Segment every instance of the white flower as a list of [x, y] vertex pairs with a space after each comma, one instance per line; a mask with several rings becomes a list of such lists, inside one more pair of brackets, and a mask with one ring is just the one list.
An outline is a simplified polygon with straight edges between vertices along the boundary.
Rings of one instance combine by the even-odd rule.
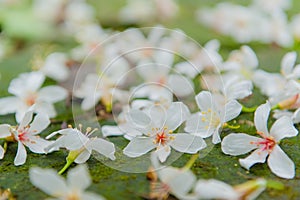
[[198, 198], [196, 199], [213, 199], [234, 200], [240, 200], [244, 199], [251, 200], [256, 199], [260, 194], [262, 192], [265, 190], [267, 183], [264, 179], [260, 179], [249, 181], [245, 183], [232, 187], [232, 186], [226, 183], [213, 179], [209, 179], [211, 180], [201, 180], [197, 181], [194, 191], [196, 195]]
[[91, 157], [92, 151], [96, 151], [98, 153], [103, 155], [112, 160], [116, 159], [114, 155], [115, 151], [115, 148], [113, 143], [97, 137], [90, 137], [97, 129], [92, 130], [92, 129], [88, 127], [85, 134], [81, 131], [81, 124], [79, 129], [73, 128], [69, 128], [58, 131], [52, 133], [46, 137], [48, 139], [59, 133], [63, 136], [61, 136], [52, 144], [45, 148], [46, 151], [53, 148], [57, 149], [61, 148], [65, 148], [71, 151], [76, 152], [76, 154], [73, 161], [80, 164], [85, 162]]
[[239, 155], [247, 153], [255, 149], [247, 158], [239, 160], [241, 165], [245, 168], [249, 170], [250, 167], [256, 163], [264, 163], [268, 155], [268, 165], [273, 173], [278, 176], [283, 178], [292, 179], [295, 175], [295, 166], [293, 162], [283, 151], [278, 144], [282, 138], [297, 136], [298, 132], [293, 125], [293, 123], [289, 117], [283, 117], [277, 120], [273, 125], [270, 130], [270, 132], [268, 131], [267, 122], [270, 110], [270, 105], [267, 101], [267, 103], [260, 106], [256, 109], [254, 120], [257, 132], [262, 138], [252, 136], [242, 133], [237, 134], [233, 133], [225, 137], [222, 142], [222, 150], [225, 154], [234, 155]]
[[68, 79], [70, 72], [70, 71], [67, 66], [68, 59], [67, 58], [65, 54], [63, 53], [56, 52], [49, 55], [47, 57], [43, 65], [39, 70], [47, 76], [57, 81], [64, 81]]
[[290, 28], [294, 38], [298, 43], [300, 40], [300, 28], [298, 24], [300, 23], [300, 14], [295, 15], [293, 16], [290, 24]]
[[137, 130], [146, 136], [133, 138], [123, 151], [126, 156], [133, 157], [137, 157], [145, 154], [155, 148], [155, 152], [157, 153], [158, 157], [161, 162], [165, 162], [167, 158], [171, 152], [171, 147], [175, 149], [176, 151], [193, 154], [206, 147], [206, 145], [203, 139], [199, 137], [190, 134], [184, 133], [171, 133], [175, 130], [184, 122], [187, 117], [189, 113], [188, 109], [183, 103], [179, 102], [175, 102], [166, 110], [160, 106], [155, 106], [146, 112], [136, 109], [130, 110], [128, 114], [129, 120]]
[[189, 200], [195, 199], [192, 194], [189, 194], [190, 190], [194, 187], [196, 180], [195, 176], [190, 169], [182, 168], [177, 168], [169, 166], [168, 167], [160, 165], [156, 155], [152, 153], [151, 158], [153, 167], [153, 171], [150, 171], [150, 173], [155, 173], [154, 178], [150, 183], [150, 193], [149, 197], [152, 199], [166, 199], [170, 193], [179, 199], [191, 199]]
[[53, 103], [63, 100], [67, 97], [67, 92], [64, 88], [57, 86], [47, 86], [40, 89], [45, 79], [44, 75], [39, 72], [31, 72], [22, 74], [18, 77], [12, 80], [9, 86], [8, 92], [16, 96], [9, 97], [5, 97], [0, 99], [0, 114], [3, 115], [10, 113], [16, 113], [16, 119], [19, 123], [23, 117], [28, 109], [32, 110], [38, 113], [45, 113], [51, 118], [56, 116], [56, 112]]
[[[26, 145], [32, 152], [40, 154], [46, 153], [43, 149], [48, 146], [53, 143], [52, 142], [45, 140], [41, 138], [37, 135], [42, 131], [47, 128], [50, 123], [50, 121], [47, 115], [41, 113], [37, 114], [32, 121], [33, 115], [33, 111], [27, 112], [19, 125], [15, 127], [5, 124], [0, 126], [1, 138], [9, 139], [13, 141], [18, 142], [18, 150], [14, 162], [15, 166], [22, 165], [26, 162], [27, 153], [25, 147]], [[1, 157], [1, 150], [3, 156], [3, 152], [0, 148], [0, 155]], [[10, 137], [12, 138], [7, 138]]]
[[195, 98], [197, 104], [201, 111], [192, 115], [187, 121], [186, 124], [185, 131], [195, 134], [202, 137], [202, 138], [206, 138], [212, 136], [212, 140], [214, 144], [221, 142], [220, 133], [221, 129], [225, 123], [233, 119], [239, 115], [241, 111], [242, 107], [236, 100], [232, 100], [223, 105], [218, 104], [217, 100], [210, 92], [206, 91], [201, 91]]
[[104, 200], [103, 197], [93, 193], [85, 191], [89, 186], [92, 182], [91, 178], [85, 165], [80, 165], [75, 168], [69, 171], [66, 181], [62, 176], [60, 176], [52, 169], [43, 169], [38, 167], [34, 167], [30, 168], [29, 173], [29, 177], [32, 184], [36, 187], [43, 191], [47, 194], [55, 198], [50, 199], [63, 200], [69, 200], [73, 199], [80, 200]]

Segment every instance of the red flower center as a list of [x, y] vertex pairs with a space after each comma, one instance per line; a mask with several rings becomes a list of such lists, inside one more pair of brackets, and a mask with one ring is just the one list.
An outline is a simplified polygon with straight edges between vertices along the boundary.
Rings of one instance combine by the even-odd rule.
[[165, 145], [168, 140], [168, 136], [164, 131], [163, 129], [163, 131], [156, 134], [155, 142], [158, 144]]

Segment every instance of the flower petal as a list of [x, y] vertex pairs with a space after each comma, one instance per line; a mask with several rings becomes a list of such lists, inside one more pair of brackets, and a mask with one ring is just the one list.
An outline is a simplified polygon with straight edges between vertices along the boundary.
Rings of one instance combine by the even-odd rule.
[[1, 145], [0, 146], [0, 159], [3, 159], [5, 151]]
[[74, 168], [70, 170], [69, 171], [67, 177], [67, 182], [68, 186], [69, 186], [76, 191], [84, 191], [91, 183], [92, 182], [86, 165], [79, 165]]
[[25, 148], [23, 144], [19, 141], [18, 142], [18, 148], [16, 156], [14, 160], [14, 165], [16, 166], [23, 165], [26, 161], [27, 153]]
[[195, 135], [205, 138], [209, 137], [214, 133], [215, 129], [214, 127], [211, 127], [209, 120], [206, 119], [206, 116], [199, 113], [194, 113], [196, 114], [192, 114], [191, 117], [187, 119], [185, 128], [184, 129], [185, 131], [189, 133], [193, 133]]
[[27, 112], [26, 112], [20, 124], [19, 123], [19, 128], [23, 129], [25, 127], [28, 125], [30, 125], [28, 124], [32, 121], [33, 115], [33, 111], [29, 111]]
[[158, 171], [159, 177], [162, 182], [168, 185], [170, 189], [172, 194], [179, 198], [184, 196], [188, 194], [188, 193], [192, 188], [196, 181], [196, 178], [194, 174], [189, 170], [181, 170], [177, 168], [171, 167], [166, 167]]
[[110, 142], [100, 138], [93, 138], [88, 142], [88, 146], [90, 146], [92, 150], [93, 150], [111, 159], [111, 160], [115, 160], [115, 155], [114, 157], [115, 152], [115, 148], [114, 144]]
[[53, 143], [52, 141], [48, 141], [37, 136], [31, 136], [30, 138], [29, 136], [29, 141], [25, 141], [24, 144], [26, 146], [33, 152], [36, 153], [41, 154], [45, 153], [45, 148], [52, 144]]
[[251, 81], [250, 81], [244, 80], [246, 81], [240, 81], [236, 83], [236, 82], [229, 86], [226, 90], [226, 95], [227, 99], [231, 100], [238, 99], [242, 99], [252, 94], [252, 92], [253, 86]]
[[101, 196], [91, 192], [84, 192], [81, 196], [82, 199], [87, 200], [105, 200], [105, 198]]
[[174, 139], [170, 144], [171, 147], [180, 152], [186, 153], [193, 154], [197, 153], [198, 151], [205, 148], [206, 146], [206, 144], [204, 140], [200, 137], [194, 135], [183, 133], [178, 133], [171, 136], [174, 136]]
[[210, 92], [206, 91], [204, 91], [200, 92], [197, 96], [196, 94], [195, 100], [196, 98], [196, 102], [198, 106], [201, 111], [205, 111], [212, 108], [214, 106], [212, 106], [213, 104], [212, 99], [213, 101], [212, 96], [212, 94]]
[[201, 180], [197, 181], [195, 188], [195, 192], [197, 195], [199, 199], [237, 199], [239, 198], [239, 194], [235, 191], [233, 187], [221, 181], [216, 180], [212, 179], [208, 179], [210, 180]]
[[275, 139], [277, 142], [286, 137], [293, 137], [297, 135], [298, 134], [298, 130], [294, 127], [293, 123], [290, 117], [284, 116], [277, 120], [276, 120], [272, 127], [271, 127], [270, 131], [270, 135], [272, 135]]
[[168, 86], [172, 89], [172, 93], [177, 97], [184, 97], [189, 95], [193, 93], [194, 91], [194, 85], [192, 81], [186, 77], [182, 75], [174, 74], [173, 75], [169, 75], [167, 82]]
[[240, 103], [239, 104], [236, 100], [232, 100], [227, 103], [226, 102], [225, 108], [225, 112], [224, 121], [227, 122], [237, 117], [240, 113], [242, 109], [242, 107]]
[[153, 143], [153, 139], [148, 137], [136, 137], [138, 138], [133, 138], [125, 148], [124, 147], [123, 153], [129, 157], [138, 157], [145, 154], [156, 147], [157, 146]]
[[242, 167], [247, 168], [245, 169], [249, 170], [251, 166], [257, 163], [264, 163], [268, 154], [268, 151], [263, 151], [260, 149], [258, 149], [253, 152], [247, 157], [243, 159], [239, 159], [239, 161]]
[[0, 99], [0, 115], [5, 115], [11, 113], [15, 113], [20, 105], [21, 105], [21, 100], [19, 98], [15, 97], [5, 97]]
[[258, 145], [254, 144], [252, 144], [259, 141], [263, 139], [257, 137], [251, 136], [247, 134], [241, 133], [232, 133], [225, 137], [222, 142], [221, 145], [223, 153], [234, 156], [241, 155], [249, 152], [258, 147], [256, 146]]
[[294, 66], [297, 58], [297, 53], [295, 52], [290, 52], [286, 54], [285, 54], [283, 58], [282, 57], [281, 66], [281, 73], [286, 76], [292, 73], [293, 71]]
[[167, 117], [165, 125], [167, 126], [169, 130], [174, 130], [176, 129], [186, 120], [190, 113], [188, 108], [184, 103], [180, 102], [173, 102], [167, 111]]
[[113, 136], [117, 136], [124, 135], [124, 131], [123, 133], [118, 126], [115, 126], [105, 125], [101, 127], [103, 137]]
[[91, 152], [90, 152], [91, 150], [84, 149], [76, 158], [74, 162], [78, 164], [82, 164], [86, 162], [90, 157], [91, 156]]
[[270, 111], [270, 105], [268, 101], [267, 103], [260, 105], [256, 110], [254, 116], [254, 121], [257, 131], [261, 132], [265, 134], [267, 134], [269, 133], [267, 125], [267, 123]]
[[7, 124], [1, 124], [0, 127], [0, 138], [5, 138], [11, 136], [10, 129], [11, 126]]
[[34, 104], [30, 109], [37, 113], [42, 113], [47, 114], [49, 118], [57, 117], [56, 116], [57, 114], [54, 106], [53, 105], [53, 104], [46, 102], [38, 102]]
[[35, 135], [39, 133], [48, 127], [50, 123], [49, 117], [45, 114], [41, 113], [38, 113], [35, 117], [33, 121], [30, 125], [30, 129], [29, 130], [32, 135]]
[[61, 176], [57, 175], [56, 171], [52, 169], [42, 169], [38, 167], [32, 167], [29, 171], [29, 177], [32, 184], [43, 191], [47, 194], [52, 196], [61, 197], [68, 191], [68, 188], [64, 180]]
[[166, 145], [167, 146], [158, 146], [155, 152], [157, 155], [160, 161], [161, 163], [162, 161], [162, 163], [166, 161], [166, 160], [170, 154], [171, 153], [171, 149], [170, 146]]
[[28, 73], [24, 73], [20, 74], [17, 78], [13, 79], [10, 84], [8, 89], [9, 93], [13, 94], [16, 96], [20, 97], [24, 97], [26, 96], [28, 92], [35, 92], [40, 88], [43, 83], [45, 79], [45, 76], [40, 72], [32, 72]]
[[278, 145], [275, 145], [272, 152], [270, 154], [268, 160], [268, 165], [272, 172], [276, 175], [283, 178], [290, 179], [294, 178], [295, 174], [295, 166], [293, 162], [283, 151]]
[[133, 109], [129, 111], [127, 115], [127, 120], [133, 124], [135, 126], [143, 128], [149, 126], [151, 124], [151, 120], [150, 117], [143, 112], [139, 110], [135, 109]]
[[38, 93], [38, 97], [37, 100], [40, 101], [45, 101], [50, 103], [54, 103], [62, 100], [66, 98], [68, 94], [67, 90], [59, 86], [48, 86], [40, 89]]

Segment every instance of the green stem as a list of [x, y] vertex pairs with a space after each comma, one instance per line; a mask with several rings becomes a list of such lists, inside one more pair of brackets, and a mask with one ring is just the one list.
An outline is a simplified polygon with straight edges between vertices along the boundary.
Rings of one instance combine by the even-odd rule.
[[62, 174], [68, 169], [73, 162], [73, 161], [67, 159], [67, 164], [66, 162], [65, 166], [57, 173], [61, 175]]
[[240, 128], [240, 125], [229, 125], [228, 123], [224, 123], [223, 128], [237, 129]]
[[8, 143], [6, 142], [4, 142], [3, 149], [4, 149], [4, 153], [6, 153], [8, 147]]
[[249, 113], [250, 113], [254, 112], [257, 108], [257, 106], [252, 107], [248, 108], [250, 107], [246, 107], [242, 105], [242, 112]]
[[281, 109], [280, 108], [279, 104], [277, 104], [271, 108], [272, 111], [277, 109]]
[[199, 155], [200, 154], [193, 154], [190, 159], [183, 168], [183, 169], [187, 169], [186, 170], [191, 168], [197, 159], [198, 159]]

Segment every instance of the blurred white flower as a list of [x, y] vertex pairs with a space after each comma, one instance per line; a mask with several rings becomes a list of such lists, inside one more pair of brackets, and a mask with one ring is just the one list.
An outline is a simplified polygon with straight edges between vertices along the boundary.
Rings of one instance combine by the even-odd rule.
[[252, 200], [256, 199], [266, 188], [267, 184], [267, 181], [263, 179], [259, 179], [248, 181], [242, 184], [234, 186], [232, 186], [224, 182], [218, 180], [212, 179], [208, 179], [210, 180], [201, 180], [197, 181], [194, 191], [197, 197], [197, 199], [212, 199], [235, 200], [239, 200], [243, 199]]
[[[19, 165], [23, 165], [26, 161], [27, 155], [25, 147], [26, 146], [34, 153], [42, 154], [46, 153], [43, 149], [53, 143], [43, 139], [36, 135], [42, 131], [47, 128], [50, 123], [50, 121], [47, 115], [40, 113], [36, 115], [33, 120], [33, 111], [27, 112], [19, 125], [14, 127], [7, 124], [0, 125], [1, 134], [1, 138], [3, 138], [9, 141], [14, 141], [18, 143], [18, 148], [16, 156], [14, 161], [14, 165], [18, 166]], [[1, 147], [0, 152], [0, 158], [3, 158], [4, 151]]]
[[203, 138], [206, 138], [212, 136], [212, 143], [216, 144], [221, 142], [220, 133], [223, 126], [229, 121], [233, 119], [239, 115], [241, 111], [242, 107], [239, 103], [235, 100], [228, 101], [225, 105], [222, 105], [217, 102], [217, 98], [211, 93], [207, 91], [202, 91], [195, 97], [197, 105], [201, 111], [193, 114], [190, 118], [188, 118], [186, 122], [185, 131], [192, 133]]
[[267, 101], [267, 103], [262, 105], [258, 107], [255, 113], [254, 121], [257, 131], [261, 138], [253, 136], [248, 135], [244, 133], [234, 133], [230, 134], [223, 139], [222, 144], [222, 150], [225, 154], [234, 155], [241, 155], [249, 152], [255, 149], [247, 158], [243, 159], [238, 159], [241, 165], [249, 171], [250, 167], [256, 163], [264, 163], [268, 155], [268, 165], [272, 172], [276, 175], [280, 177], [288, 179], [292, 179], [295, 175], [295, 166], [293, 162], [283, 151], [278, 144], [283, 138], [296, 136], [298, 134], [298, 130], [293, 126], [292, 120], [288, 117], [283, 117], [279, 119], [274, 123], [269, 132], [268, 130], [267, 123], [270, 111], [270, 105]]
[[29, 172], [29, 176], [30, 180], [33, 185], [52, 197], [51, 199], [62, 200], [68, 200], [72, 199], [81, 200], [104, 200], [105, 198], [94, 193], [84, 191], [91, 185], [92, 181], [87, 168], [85, 165], [80, 165], [75, 168], [69, 171], [66, 181], [62, 176], [60, 176], [52, 169], [43, 169], [38, 167], [34, 167], [30, 168]]
[[294, 15], [291, 20], [290, 25], [290, 29], [295, 40], [298, 42], [300, 41], [300, 25], [299, 27], [300, 21], [300, 14], [296, 14], [298, 15]]
[[193, 154], [206, 147], [204, 140], [200, 137], [185, 133], [173, 133], [186, 119], [189, 114], [189, 110], [183, 103], [179, 102], [174, 102], [167, 110], [161, 106], [154, 106], [146, 111], [148, 112], [135, 109], [130, 110], [128, 114], [128, 120], [137, 131], [141, 132], [144, 136], [138, 136], [132, 139], [123, 151], [126, 156], [133, 157], [137, 157], [145, 154], [155, 148], [155, 152], [161, 162], [165, 162], [171, 152], [171, 147], [175, 149], [176, 151]]
[[68, 94], [66, 90], [59, 86], [47, 86], [40, 89], [45, 80], [45, 76], [40, 72], [30, 72], [21, 74], [16, 78], [12, 80], [9, 86], [8, 91], [15, 96], [8, 97], [4, 97], [0, 99], [0, 114], [3, 115], [11, 113], [16, 113], [16, 118], [17, 122], [20, 122], [24, 116], [27, 110], [32, 110], [38, 113], [45, 113], [51, 118], [56, 116], [56, 112], [53, 104], [66, 98]]
[[66, 55], [63, 53], [56, 52], [49, 55], [48, 55], [43, 65], [39, 70], [40, 71], [46, 76], [47, 76], [57, 81], [61, 82], [67, 80], [69, 76], [70, 72], [67, 65], [68, 60]]
[[166, 0], [162, 1], [156, 0], [128, 0], [127, 5], [123, 8], [121, 10], [119, 14], [119, 17], [122, 23], [144, 23], [156, 21], [163, 21], [171, 19], [175, 17], [178, 11], [178, 7], [175, 1], [173, 0]]

